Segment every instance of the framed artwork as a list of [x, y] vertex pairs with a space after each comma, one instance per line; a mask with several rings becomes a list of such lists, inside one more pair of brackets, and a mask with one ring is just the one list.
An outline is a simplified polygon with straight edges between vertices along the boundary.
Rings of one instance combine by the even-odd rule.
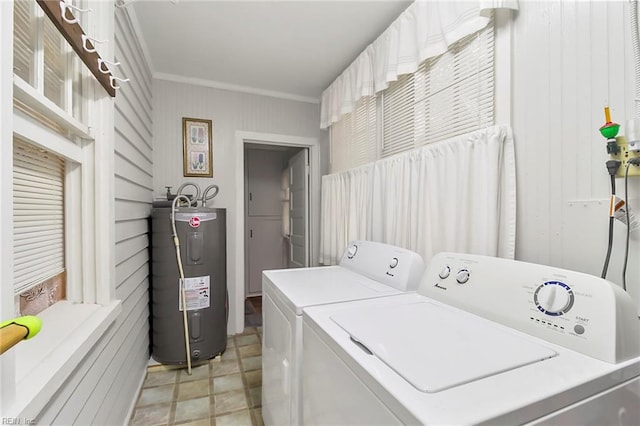
[[213, 177], [212, 158], [212, 120], [197, 119], [191, 118], [182, 118], [183, 136], [183, 173], [185, 177]]

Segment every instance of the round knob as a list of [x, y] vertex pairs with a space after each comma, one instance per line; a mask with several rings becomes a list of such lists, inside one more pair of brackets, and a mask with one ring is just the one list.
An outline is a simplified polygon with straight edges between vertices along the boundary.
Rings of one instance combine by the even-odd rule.
[[470, 277], [470, 273], [469, 270], [465, 269], [462, 269], [457, 272], [456, 277], [456, 281], [460, 284], [462, 284], [467, 283]]
[[347, 258], [351, 259], [356, 255], [358, 248], [356, 245], [352, 245], [347, 248]]
[[550, 281], [544, 283], [537, 288], [534, 294], [534, 301], [538, 309], [542, 312], [548, 315], [557, 316], [562, 315], [568, 311], [572, 307], [574, 300], [574, 296], [572, 291], [568, 285], [558, 281]]
[[391, 261], [389, 265], [390, 268], [392, 269], [396, 267], [398, 265], [399, 261], [397, 257], [394, 257]]
[[450, 275], [451, 269], [448, 265], [444, 265], [438, 274], [441, 279], [445, 279]]

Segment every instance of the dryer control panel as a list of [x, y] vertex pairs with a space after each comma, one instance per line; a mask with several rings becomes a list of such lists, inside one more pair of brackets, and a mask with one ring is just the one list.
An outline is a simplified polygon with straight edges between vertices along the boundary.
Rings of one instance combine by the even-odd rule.
[[357, 240], [349, 243], [340, 261], [340, 266], [402, 291], [416, 291], [424, 272], [424, 263], [421, 256], [410, 250], [386, 244], [363, 240]]
[[553, 267], [485, 256], [451, 253], [440, 253], [432, 258], [423, 277], [418, 292], [426, 296], [562, 346], [611, 363], [617, 363], [640, 355], [640, 322], [637, 317], [637, 309], [631, 297], [615, 284], [594, 276]]

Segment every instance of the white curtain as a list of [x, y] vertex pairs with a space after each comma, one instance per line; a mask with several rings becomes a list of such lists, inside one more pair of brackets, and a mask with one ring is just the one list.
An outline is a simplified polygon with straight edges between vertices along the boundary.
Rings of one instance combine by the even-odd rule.
[[511, 130], [505, 126], [495, 126], [427, 146], [378, 161], [372, 165], [323, 177], [322, 208], [321, 263], [335, 264], [350, 239], [361, 238], [387, 243], [414, 250], [427, 261], [439, 251], [452, 251], [513, 258], [515, 254], [515, 215], [516, 211], [515, 162]]
[[372, 239], [400, 246], [416, 251], [427, 260], [440, 251], [452, 251], [514, 258], [515, 245], [515, 164], [511, 131], [506, 127], [493, 127], [430, 145], [377, 162], [374, 170]]
[[489, 23], [491, 10], [499, 8], [517, 9], [517, 0], [485, 0], [451, 1], [418, 0], [412, 4], [370, 45], [366, 48], [346, 70], [323, 92], [321, 102], [321, 128], [326, 128], [340, 119], [343, 114], [352, 112], [357, 101], [364, 96], [370, 96], [387, 88], [390, 82], [396, 81], [400, 75], [415, 72], [421, 62], [446, 52], [449, 46], [463, 38], [483, 28]]
[[371, 196], [373, 164], [367, 165], [336, 174], [323, 176], [321, 200], [322, 209], [321, 220], [320, 263], [327, 265], [337, 264], [349, 241], [357, 239], [370, 239], [372, 222], [371, 215]]

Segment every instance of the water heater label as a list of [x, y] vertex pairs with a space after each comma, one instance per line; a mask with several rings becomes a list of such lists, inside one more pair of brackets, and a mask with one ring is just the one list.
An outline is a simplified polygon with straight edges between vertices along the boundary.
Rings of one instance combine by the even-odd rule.
[[[198, 277], [184, 278], [184, 285], [186, 298], [186, 307], [187, 311], [203, 309], [210, 307], [210, 276], [202, 276]], [[182, 292], [178, 284], [179, 296], [179, 310], [182, 311]]]
[[189, 219], [189, 223], [191, 227], [195, 228], [199, 227], [200, 223], [200, 218], [196, 216], [194, 216]]

